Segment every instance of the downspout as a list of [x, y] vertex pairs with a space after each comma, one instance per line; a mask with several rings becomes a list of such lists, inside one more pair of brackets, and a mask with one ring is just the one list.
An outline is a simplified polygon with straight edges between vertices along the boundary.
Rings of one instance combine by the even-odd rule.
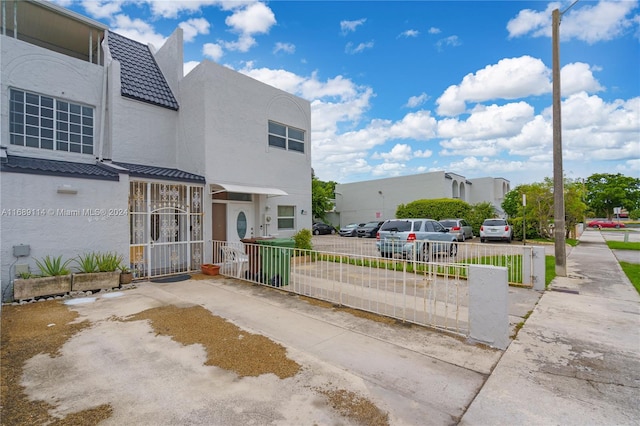
[[97, 158], [99, 162], [103, 162], [103, 153], [104, 145], [103, 140], [105, 131], [106, 121], [107, 90], [108, 74], [109, 67], [112, 59], [109, 49], [108, 42], [108, 31], [105, 31], [102, 43], [102, 47], [104, 52], [104, 61], [103, 66], [104, 70], [103, 75], [102, 93], [101, 116], [100, 131], [97, 150], [98, 157]]

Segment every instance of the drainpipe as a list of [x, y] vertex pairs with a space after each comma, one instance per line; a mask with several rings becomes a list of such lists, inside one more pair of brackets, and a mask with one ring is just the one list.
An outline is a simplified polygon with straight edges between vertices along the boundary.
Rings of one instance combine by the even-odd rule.
[[109, 50], [108, 41], [108, 31], [105, 31], [102, 43], [102, 47], [104, 51], [104, 61], [103, 66], [104, 70], [103, 75], [102, 96], [101, 113], [101, 120], [97, 151], [98, 157], [97, 156], [98, 161], [102, 162], [104, 145], [103, 141], [106, 123], [106, 114], [108, 71], [112, 58]]

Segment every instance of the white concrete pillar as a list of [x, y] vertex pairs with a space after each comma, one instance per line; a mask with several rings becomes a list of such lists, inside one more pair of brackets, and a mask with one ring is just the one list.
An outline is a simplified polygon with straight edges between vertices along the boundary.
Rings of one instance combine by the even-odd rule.
[[545, 251], [544, 247], [533, 247], [533, 266], [532, 270], [533, 282], [533, 289], [537, 291], [544, 291], [545, 289], [546, 272], [545, 261]]
[[496, 348], [505, 350], [508, 346], [509, 342], [508, 295], [508, 278], [507, 268], [482, 265], [469, 265], [469, 320], [470, 338]]

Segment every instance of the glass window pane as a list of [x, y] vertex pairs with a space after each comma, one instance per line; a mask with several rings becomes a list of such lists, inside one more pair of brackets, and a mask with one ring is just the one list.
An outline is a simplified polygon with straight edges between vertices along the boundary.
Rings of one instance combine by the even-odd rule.
[[39, 121], [37, 116], [26, 116], [26, 124], [34, 126], [38, 126], [39, 125]]
[[28, 93], [26, 93], [26, 103], [29, 104], [35, 105], [39, 105], [39, 96], [34, 94]]
[[43, 108], [41, 110], [41, 116], [44, 117], [49, 118], [53, 118], [53, 109]]
[[66, 151], [68, 151], [68, 143], [64, 142], [57, 141], [57, 150]]
[[286, 136], [286, 127], [284, 126], [270, 121], [269, 124], [269, 133], [270, 133], [282, 136]]
[[69, 110], [69, 105], [67, 102], [59, 101], [57, 103], [57, 109], [61, 111], [65, 111], [65, 112]]
[[86, 126], [93, 126], [93, 118], [89, 117], [83, 117], [82, 120], [82, 124]]
[[87, 154], [93, 154], [93, 147], [91, 146], [83, 145], [82, 148], [82, 153]]
[[26, 113], [32, 115], [39, 115], [39, 107], [36, 105], [31, 105], [27, 104], [26, 107]]
[[292, 128], [289, 128], [289, 138], [295, 139], [300, 141], [304, 141], [304, 132], [300, 130]]
[[41, 97], [41, 105], [44, 107], [49, 108], [53, 108], [53, 98], [45, 97]]
[[70, 134], [70, 140], [71, 142], [80, 143], [81, 141], [81, 136], [77, 134], [72, 134], [74, 133]]
[[74, 114], [70, 114], [69, 116], [69, 120], [71, 123], [75, 123], [79, 124], [81, 123], [81, 119], [80, 115]]
[[288, 216], [292, 217], [295, 216], [295, 206], [278, 205], [280, 206], [277, 207], [278, 211], [278, 215], [279, 217], [284, 216]]
[[289, 143], [289, 149], [294, 151], [303, 152], [304, 154], [304, 143], [302, 143], [290, 140]]
[[41, 127], [49, 129], [53, 129], [53, 120], [51, 119], [45, 118], [41, 118]]
[[64, 131], [67, 132], [68, 130], [68, 124], [63, 122], [58, 122], [58, 130]]
[[57, 119], [63, 121], [68, 121], [68, 113], [60, 111], [58, 111], [57, 114]]
[[41, 144], [41, 148], [46, 149], [53, 150], [53, 140], [51, 139], [42, 139]]
[[39, 139], [36, 137], [27, 137], [26, 140], [26, 146], [38, 148], [39, 146]]
[[92, 118], [93, 116], [93, 109], [89, 107], [82, 107], [82, 114], [83, 116]]
[[39, 128], [34, 126], [26, 126], [26, 134], [32, 136], [39, 136]]
[[15, 101], [11, 101], [11, 111], [21, 115], [25, 112], [24, 111], [25, 108], [23, 103], [20, 103]]
[[91, 135], [93, 134], [93, 130], [92, 127], [84, 126], [82, 128], [82, 134], [85, 135]]
[[53, 139], [53, 129], [41, 129], [41, 135], [39, 135], [43, 138], [48, 138]]
[[73, 104], [69, 104], [69, 109], [72, 114], [75, 114], [80, 115], [81, 113], [81, 108], [79, 105]]
[[77, 144], [73, 143], [75, 144], [69, 144], [70, 148], [70, 152], [74, 152], [79, 153], [81, 152], [81, 145]]
[[293, 229], [294, 227], [294, 219], [292, 218], [279, 218], [278, 221], [278, 229], [280, 230], [289, 229]]
[[286, 148], [286, 141], [284, 138], [276, 137], [278, 136], [269, 135], [269, 145], [275, 147]]
[[81, 133], [81, 127], [82, 126], [73, 124], [71, 125], [70, 126], [69, 131], [73, 133]]
[[11, 144], [24, 146], [24, 136], [22, 135], [13, 135], [12, 133], [11, 138]]
[[58, 133], [57, 131], [57, 140], [62, 141], [68, 141], [68, 133], [59, 131]]
[[15, 100], [20, 102], [24, 102], [24, 92], [18, 90], [12, 89], [11, 90], [11, 100]]

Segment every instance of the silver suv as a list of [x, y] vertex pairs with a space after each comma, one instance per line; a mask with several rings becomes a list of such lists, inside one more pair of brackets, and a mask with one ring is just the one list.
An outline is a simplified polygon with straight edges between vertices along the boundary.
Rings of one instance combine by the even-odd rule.
[[428, 261], [436, 252], [454, 257], [457, 253], [456, 236], [438, 222], [432, 219], [393, 219], [384, 222], [377, 234], [376, 246], [382, 257], [391, 258], [398, 254], [404, 258]]

